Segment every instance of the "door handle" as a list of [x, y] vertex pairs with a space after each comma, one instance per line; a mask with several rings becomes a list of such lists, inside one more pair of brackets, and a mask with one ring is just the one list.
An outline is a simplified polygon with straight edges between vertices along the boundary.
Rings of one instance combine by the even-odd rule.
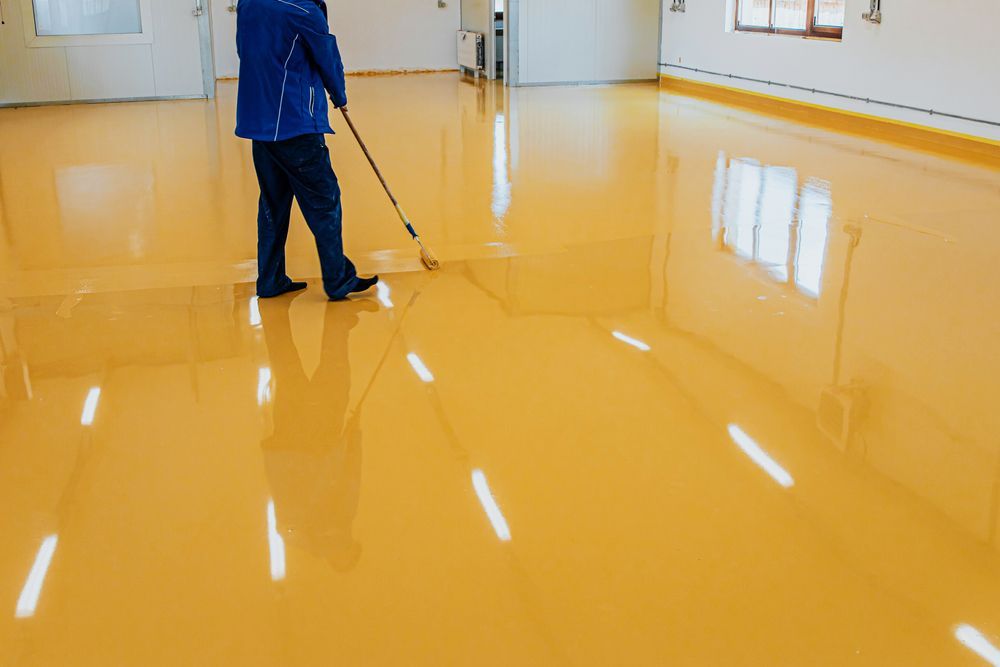
[[230, 2], [227, 8], [229, 12], [233, 13], [237, 12], [237, 0], [230, 0]]
[[198, 17], [203, 16], [204, 12], [203, 0], [195, 0], [195, 7], [192, 13], [193, 16]]

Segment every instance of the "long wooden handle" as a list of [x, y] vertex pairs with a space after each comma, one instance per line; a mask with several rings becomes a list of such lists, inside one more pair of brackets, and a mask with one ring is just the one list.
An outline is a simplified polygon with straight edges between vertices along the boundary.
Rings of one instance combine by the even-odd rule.
[[370, 164], [395, 208], [399, 217], [407, 230], [415, 241], [423, 247], [418, 234], [410, 222], [406, 214], [393, 194], [380, 170], [375, 162], [361, 136], [345, 108], [341, 107], [340, 110]]
[[394, 206], [399, 208], [399, 204], [388, 185], [385, 179], [353, 122], [346, 108], [341, 107], [340, 110], [344, 118], [381, 183]]

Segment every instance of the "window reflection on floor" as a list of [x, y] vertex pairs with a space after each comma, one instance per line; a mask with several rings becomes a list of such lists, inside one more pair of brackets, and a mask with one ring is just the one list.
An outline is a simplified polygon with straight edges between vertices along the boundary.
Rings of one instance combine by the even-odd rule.
[[775, 281], [793, 286], [808, 297], [817, 298], [820, 293], [831, 209], [831, 198], [828, 183], [810, 178], [801, 184], [795, 168], [765, 165], [749, 158], [727, 159], [720, 154], [717, 170], [713, 230], [720, 248], [758, 266]]

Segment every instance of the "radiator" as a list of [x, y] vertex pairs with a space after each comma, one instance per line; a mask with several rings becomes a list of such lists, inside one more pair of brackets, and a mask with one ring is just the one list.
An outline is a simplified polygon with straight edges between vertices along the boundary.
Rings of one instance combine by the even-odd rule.
[[457, 36], [458, 64], [462, 67], [479, 71], [484, 70], [486, 65], [485, 50], [485, 39], [483, 34], [474, 32], [462, 31], [458, 31]]

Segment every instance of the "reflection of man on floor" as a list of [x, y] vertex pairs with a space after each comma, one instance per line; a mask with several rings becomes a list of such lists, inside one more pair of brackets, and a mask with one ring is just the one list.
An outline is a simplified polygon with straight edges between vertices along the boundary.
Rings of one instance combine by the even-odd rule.
[[348, 347], [349, 332], [357, 324], [359, 311], [377, 309], [370, 301], [326, 306], [320, 362], [312, 378], [306, 376], [291, 334], [289, 311], [292, 299], [260, 301], [259, 307], [271, 365], [274, 433], [262, 442], [266, 472], [275, 505], [278, 530], [287, 543], [310, 551], [328, 560], [335, 569], [345, 571], [355, 567], [362, 548], [353, 538], [352, 525], [358, 508], [362, 455], [362, 438], [359, 413], [344, 423], [351, 387]]

